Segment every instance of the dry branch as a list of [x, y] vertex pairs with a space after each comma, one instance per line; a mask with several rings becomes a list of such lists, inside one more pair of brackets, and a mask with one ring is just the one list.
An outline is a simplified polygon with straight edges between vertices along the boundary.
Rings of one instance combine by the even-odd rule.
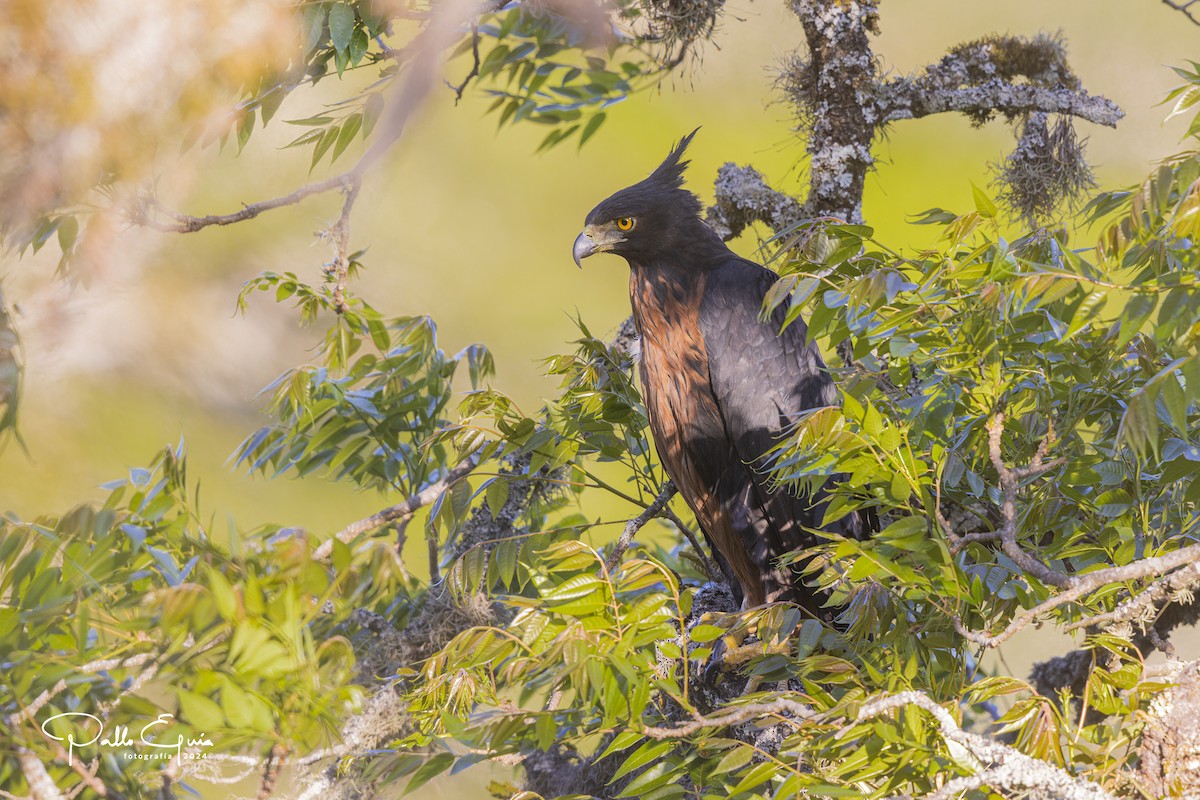
[[[449, 0], [438, 5], [437, 13], [429, 14], [426, 26], [418, 35], [410, 47], [414, 54], [406, 71], [405, 79], [396, 92], [389, 110], [380, 121], [378, 137], [374, 143], [351, 169], [325, 180], [309, 184], [289, 194], [246, 205], [240, 211], [198, 217], [167, 210], [152, 200], [146, 202], [147, 209], [140, 209], [133, 214], [134, 221], [165, 232], [192, 233], [208, 227], [228, 225], [254, 218], [266, 211], [296, 204], [311, 196], [338, 189], [349, 191], [365, 174], [400, 138], [408, 122], [438, 82], [438, 77], [445, 52], [460, 37], [462, 26], [477, 19], [479, 15], [496, 10], [497, 3], [490, 0], [482, 4], [468, 0]], [[173, 221], [163, 222], [151, 216], [156, 211]]]
[[627, 523], [612, 552], [605, 561], [605, 569], [610, 573], [616, 568], [625, 552], [628, 548], [637, 532], [652, 519], [662, 514], [667, 505], [676, 492], [676, 487], [671, 481], [667, 481], [654, 501], [641, 513]]

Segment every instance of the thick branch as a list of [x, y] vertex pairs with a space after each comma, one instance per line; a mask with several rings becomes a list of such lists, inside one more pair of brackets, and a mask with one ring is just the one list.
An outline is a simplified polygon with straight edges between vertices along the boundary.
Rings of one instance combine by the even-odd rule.
[[749, 225], [755, 222], [762, 222], [772, 230], [778, 232], [794, 226], [805, 218], [803, 206], [789, 195], [771, 188], [758, 171], [748, 166], [740, 167], [732, 163], [726, 163], [719, 170], [714, 186], [716, 204], [707, 210], [706, 222], [725, 241], [735, 238]]
[[873, 95], [877, 86], [876, 60], [868, 36], [877, 30], [877, 7], [873, 0], [791, 0], [791, 8], [801, 20], [808, 48], [807, 59], [798, 56], [785, 79], [792, 99], [802, 111], [803, 123], [812, 130], [807, 144], [810, 157], [810, 190], [804, 207], [809, 216], [829, 216], [856, 223], [862, 221], [861, 206], [865, 176], [874, 163], [870, 148], [878, 125], [866, 99]]
[[1104, 97], [1091, 95], [1082, 89], [1072, 90], [1065, 87], [1044, 87], [1025, 84], [1014, 84], [996, 79], [979, 85], [951, 88], [932, 87], [920, 80], [901, 78], [889, 82], [882, 87], [880, 100], [881, 122], [886, 123], [904, 119], [914, 119], [945, 112], [960, 112], [975, 117], [997, 112], [1013, 117], [1035, 112], [1064, 114], [1109, 127], [1115, 127], [1125, 114], [1116, 104]]
[[465, 477], [478, 465], [477, 458], [471, 457], [447, 472], [442, 478], [428, 485], [416, 494], [402, 502], [384, 509], [366, 518], [353, 522], [315, 549], [314, 558], [321, 560], [328, 559], [331, 553], [334, 539], [346, 543], [361, 535], [393, 523], [406, 524], [418, 510], [432, 503], [446, 490]]

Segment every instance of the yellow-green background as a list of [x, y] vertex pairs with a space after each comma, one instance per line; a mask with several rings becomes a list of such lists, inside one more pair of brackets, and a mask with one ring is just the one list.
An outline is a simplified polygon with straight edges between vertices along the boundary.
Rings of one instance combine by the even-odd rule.
[[[703, 125], [691, 149], [690, 187], [707, 200], [717, 168], [724, 160], [753, 164], [781, 190], [804, 191], [804, 144], [793, 136], [791, 111], [771, 85], [780, 62], [803, 40], [798, 23], [778, 2], [731, 2], [714, 43], [659, 90], [644, 92], [611, 109], [608, 122], [582, 151], [571, 144], [535, 156], [544, 128], [496, 129], [478, 92], [455, 107], [449, 88], [432, 98], [388, 158], [368, 178], [354, 212], [352, 242], [368, 249], [358, 291], [386, 314], [432, 314], [448, 351], [481, 340], [497, 355], [497, 385], [531, 408], [555, 385], [540, 374], [539, 358], [567, 349], [577, 311], [600, 336], [627, 315], [626, 268], [615, 256], [592, 259], [576, 271], [568, 251], [587, 211], [605, 195], [646, 175], [681, 134]], [[264, 270], [293, 271], [314, 281], [330, 251], [312, 236], [336, 217], [339, 198], [329, 195], [235, 226], [182, 236], [127, 229], [108, 260], [79, 286], [52, 280], [55, 253], [0, 261], [6, 298], [16, 304], [28, 371], [20, 428], [29, 453], [10, 443], [0, 455], [0, 509], [28, 518], [104, 496], [98, 485], [146, 462], [157, 447], [187, 437], [192, 479], [199, 479], [204, 517], [249, 527], [273, 521], [326, 534], [394, 500], [317, 480], [267, 480], [233, 471], [225, 460], [242, 438], [264, 421], [256, 391], [281, 371], [307, 358], [317, 333], [296, 327], [294, 313], [260, 295], [243, 318], [232, 314], [240, 283]], [[954, 43], [995, 32], [1021, 34], [1062, 30], [1073, 66], [1089, 91], [1114, 99], [1128, 114], [1116, 131], [1080, 123], [1101, 185], [1110, 188], [1138, 181], [1158, 160], [1179, 149], [1185, 121], [1161, 124], [1167, 109], [1156, 105], [1177, 80], [1168, 67], [1200, 55], [1200, 29], [1156, 0], [1024, 0], [1003, 3], [954, 0], [893, 0], [882, 4], [882, 34], [874, 44], [886, 71], [901, 75], [937, 59]], [[864, 215], [885, 242], [915, 248], [931, 242], [935, 229], [906, 225], [905, 216], [933, 206], [970, 209], [972, 184], [989, 184], [988, 163], [1002, 159], [1014, 143], [1010, 129], [997, 121], [976, 130], [958, 115], [896, 123], [875, 149], [878, 169], [868, 177]], [[289, 100], [269, 128], [257, 134], [240, 158], [210, 150], [181, 157], [163, 192], [190, 213], [228, 212], [247, 202], [283, 193], [307, 180], [308, 153], [276, 149], [300, 131], [277, 120], [314, 113], [314, 104]], [[1009, 665], [1018, 675], [1056, 644], [1008, 648]], [[751, 255], [757, 243], [743, 240], [737, 247]], [[461, 61], [449, 66], [456, 76], [469, 66]]]

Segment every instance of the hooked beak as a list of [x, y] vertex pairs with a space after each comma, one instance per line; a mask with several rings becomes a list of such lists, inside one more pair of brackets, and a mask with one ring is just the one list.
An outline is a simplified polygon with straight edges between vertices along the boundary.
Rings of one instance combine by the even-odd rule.
[[597, 249], [597, 244], [590, 238], [586, 232], [581, 232], [574, 242], [573, 249], [573, 257], [577, 267], [582, 268], [581, 260], [595, 253]]
[[581, 267], [581, 260], [593, 254], [610, 251], [618, 244], [625, 241], [625, 237], [614, 229], [610, 229], [606, 226], [587, 225], [575, 240], [573, 247], [573, 257], [577, 266]]

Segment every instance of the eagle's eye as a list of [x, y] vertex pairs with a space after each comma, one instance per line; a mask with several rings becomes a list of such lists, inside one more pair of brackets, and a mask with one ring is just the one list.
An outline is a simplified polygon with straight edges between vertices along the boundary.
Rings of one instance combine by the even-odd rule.
[[616, 220], [616, 225], [619, 230], [624, 231], [629, 231], [635, 226], [635, 220], [631, 217], [621, 217]]

